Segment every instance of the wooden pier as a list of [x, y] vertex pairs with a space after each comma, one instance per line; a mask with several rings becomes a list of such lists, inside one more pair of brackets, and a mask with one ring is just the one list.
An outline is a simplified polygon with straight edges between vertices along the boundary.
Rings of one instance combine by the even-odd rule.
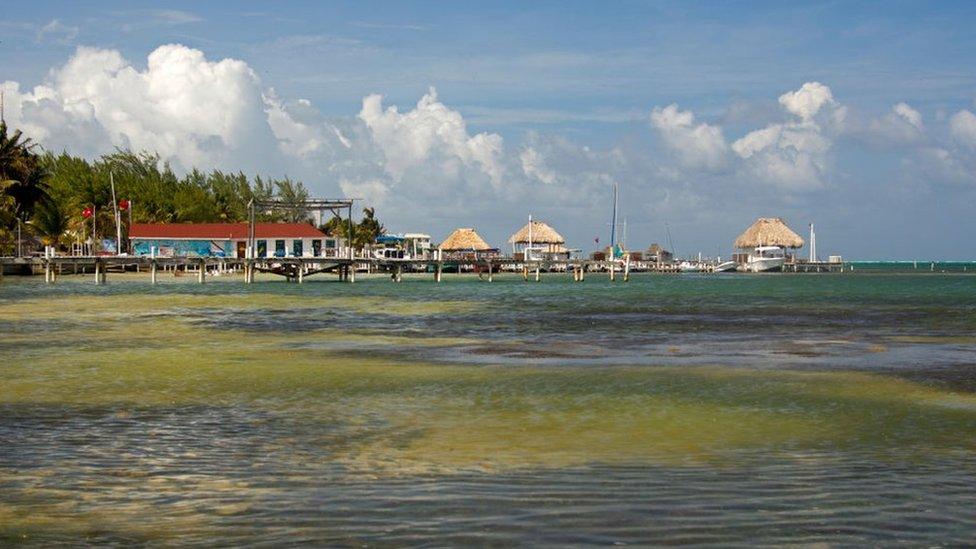
[[[676, 264], [661, 264], [620, 260], [569, 259], [565, 260], [527, 261], [513, 258], [403, 259], [381, 259], [370, 257], [288, 257], [251, 259], [243, 258], [195, 257], [102, 256], [53, 256], [46, 257], [15, 258], [0, 256], [0, 271], [13, 270], [44, 275], [46, 282], [53, 283], [66, 274], [89, 274], [95, 284], [105, 284], [110, 273], [133, 271], [147, 273], [152, 284], [157, 283], [161, 274], [171, 273], [175, 276], [195, 277], [199, 283], [205, 283], [208, 277], [228, 273], [242, 273], [244, 284], [254, 284], [256, 273], [276, 274], [291, 282], [302, 283], [313, 275], [330, 274], [345, 282], [355, 283], [357, 273], [387, 273], [393, 282], [402, 282], [404, 273], [427, 273], [434, 282], [442, 282], [444, 272], [470, 273], [487, 282], [492, 282], [499, 273], [520, 274], [523, 280], [539, 282], [546, 273], [572, 274], [574, 282], [584, 282], [587, 276], [606, 276], [609, 281], [628, 281], [633, 273], [679, 274], [680, 270]], [[790, 263], [783, 267], [785, 272], [845, 272], [844, 263]]]

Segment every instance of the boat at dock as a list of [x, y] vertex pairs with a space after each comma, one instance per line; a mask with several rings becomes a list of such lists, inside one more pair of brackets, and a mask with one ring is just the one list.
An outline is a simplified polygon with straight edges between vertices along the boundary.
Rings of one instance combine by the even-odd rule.
[[749, 253], [744, 270], [748, 272], [758, 273], [759, 272], [772, 272], [781, 271], [785, 262], [785, 254], [783, 248], [776, 246], [759, 246]]
[[725, 261], [718, 264], [714, 266], [712, 271], [717, 273], [720, 272], [733, 272], [737, 270], [738, 264], [734, 261]]

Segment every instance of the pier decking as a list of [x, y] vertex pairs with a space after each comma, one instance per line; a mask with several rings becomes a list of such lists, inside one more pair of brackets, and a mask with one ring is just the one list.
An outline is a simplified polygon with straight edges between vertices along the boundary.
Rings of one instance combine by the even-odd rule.
[[[53, 283], [63, 274], [91, 274], [96, 284], [105, 284], [109, 272], [131, 271], [148, 272], [151, 283], [156, 283], [160, 273], [171, 272], [197, 277], [198, 282], [205, 283], [208, 273], [243, 272], [245, 284], [255, 283], [255, 273], [270, 273], [298, 283], [316, 274], [334, 274], [342, 281], [355, 282], [357, 272], [388, 273], [392, 281], [400, 282], [404, 273], [428, 273], [435, 282], [440, 282], [445, 271], [472, 273], [487, 281], [493, 281], [495, 275], [504, 272], [521, 274], [524, 280], [539, 281], [544, 273], [572, 273], [574, 281], [583, 282], [587, 274], [607, 276], [609, 280], [629, 280], [630, 274], [641, 272], [675, 274], [681, 272], [676, 264], [606, 260], [579, 259], [528, 261], [512, 258], [446, 259], [381, 259], [370, 257], [286, 257], [256, 259], [208, 257], [177, 257], [109, 256], [0, 257], [0, 271], [19, 269], [33, 273], [44, 273], [46, 283]], [[846, 266], [841, 263], [790, 263], [783, 269], [787, 272], [802, 273], [844, 272]]]

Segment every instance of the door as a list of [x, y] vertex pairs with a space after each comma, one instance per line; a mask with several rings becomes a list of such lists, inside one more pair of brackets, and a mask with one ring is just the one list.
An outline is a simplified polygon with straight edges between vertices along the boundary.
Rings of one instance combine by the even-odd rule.
[[236, 258], [244, 258], [246, 254], [246, 241], [237, 241], [236, 244]]

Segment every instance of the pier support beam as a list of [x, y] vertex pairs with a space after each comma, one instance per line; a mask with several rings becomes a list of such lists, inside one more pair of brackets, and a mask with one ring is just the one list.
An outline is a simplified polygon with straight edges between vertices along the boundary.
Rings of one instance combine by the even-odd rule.
[[303, 284], [304, 272], [304, 266], [300, 264], [298, 266], [297, 277], [297, 281], [299, 284]]
[[355, 264], [351, 263], [350, 264], [348, 268], [348, 282], [353, 283], [355, 283], [355, 277], [356, 271]]
[[151, 284], [157, 284], [157, 264], [155, 260], [151, 260], [150, 266]]
[[493, 282], [493, 265], [491, 261], [489, 261], [488, 264], [488, 283]]
[[629, 280], [630, 264], [629, 254], [628, 256], [625, 260], [624, 265], [624, 282], [628, 282]]
[[540, 282], [541, 278], [540, 277], [540, 267], [538, 263], [537, 262], [535, 269], [535, 282]]
[[205, 283], [206, 264], [205, 260], [202, 260], [199, 262], [198, 281], [201, 284]]
[[106, 280], [106, 275], [104, 271], [104, 267], [101, 261], [96, 260], [94, 265], [94, 269], [95, 285], [101, 285], [105, 284]]
[[441, 282], [442, 277], [443, 263], [442, 261], [437, 261], [435, 271], [435, 282]]
[[609, 280], [612, 282], [616, 281], [615, 280], [615, 265], [613, 261], [609, 261], [611, 262], [608, 262], [609, 274]]
[[528, 267], [527, 265], [523, 265], [523, 267], [522, 272], [524, 281], [528, 282]]

